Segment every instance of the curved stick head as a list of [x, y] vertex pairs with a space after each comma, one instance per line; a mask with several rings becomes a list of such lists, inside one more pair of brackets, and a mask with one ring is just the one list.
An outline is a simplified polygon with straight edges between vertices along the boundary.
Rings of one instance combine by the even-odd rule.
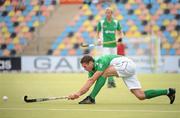
[[24, 96], [24, 101], [28, 103], [35, 102], [36, 102], [36, 99], [28, 99], [28, 96]]
[[81, 47], [88, 47], [90, 45], [82, 43], [81, 44], [80, 43]]

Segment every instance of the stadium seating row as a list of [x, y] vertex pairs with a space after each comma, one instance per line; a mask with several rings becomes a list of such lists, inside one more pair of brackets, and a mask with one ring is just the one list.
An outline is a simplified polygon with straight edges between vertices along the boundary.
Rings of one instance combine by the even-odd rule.
[[28, 40], [30, 40], [33, 38], [33, 34], [38, 27], [44, 24], [47, 18], [54, 9], [54, 5], [56, 4], [56, 0], [25, 0], [21, 3], [18, 2], [18, 0], [6, 0], [4, 4], [0, 7], [0, 56], [15, 56], [19, 53], [23, 51], [23, 47], [27, 45], [28, 44]]
[[[144, 1], [138, 0], [129, 0], [125, 1], [119, 1], [118, 3], [110, 5], [114, 10], [114, 17], [119, 20], [122, 26], [122, 29], [125, 33], [127, 38], [137, 38], [155, 36], [161, 41], [161, 51], [160, 51], [162, 55], [180, 55], [180, 5], [178, 0], [164, 0], [166, 1], [158, 0], [142, 0]], [[85, 49], [78, 46], [78, 48], [73, 48], [78, 45], [83, 42], [90, 43], [94, 42], [96, 38], [96, 26], [99, 20], [104, 17], [104, 10], [109, 4], [85, 4], [81, 7], [80, 11], [69, 24], [64, 31], [57, 39], [52, 45], [51, 49], [48, 52], [49, 55], [64, 55], [62, 56], [71, 55], [80, 55], [91, 52], [93, 54], [98, 54], [97, 50], [91, 49]], [[137, 50], [134, 50], [133, 46], [128, 46], [127, 55], [143, 55], [147, 54], [148, 49], [146, 49], [150, 46], [141, 46], [139, 47], [135, 46]], [[75, 46], [69, 46], [67, 49], [67, 45], [72, 45], [72, 44], [77, 45]]]

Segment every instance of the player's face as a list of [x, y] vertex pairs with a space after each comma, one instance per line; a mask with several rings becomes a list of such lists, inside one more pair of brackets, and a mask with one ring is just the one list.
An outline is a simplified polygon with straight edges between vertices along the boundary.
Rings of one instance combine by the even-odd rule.
[[88, 71], [92, 71], [94, 64], [94, 63], [90, 61], [89, 63], [82, 63], [82, 67], [87, 71], [90, 72]]
[[110, 10], [106, 10], [106, 16], [107, 18], [111, 18], [112, 16], [112, 11]]

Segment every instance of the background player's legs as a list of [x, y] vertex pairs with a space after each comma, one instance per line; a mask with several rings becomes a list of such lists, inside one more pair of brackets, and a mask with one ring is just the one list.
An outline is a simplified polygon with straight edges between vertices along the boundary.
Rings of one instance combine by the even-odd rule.
[[[109, 54], [116, 54], [117, 52], [116, 48], [105, 48], [105, 46], [103, 49], [103, 53], [104, 55]], [[115, 81], [113, 77], [108, 77], [108, 83], [107, 84], [108, 88], [112, 88], [116, 87]]]
[[113, 77], [108, 77], [108, 85], [107, 83], [108, 88], [115, 88], [116, 86], [115, 81]]

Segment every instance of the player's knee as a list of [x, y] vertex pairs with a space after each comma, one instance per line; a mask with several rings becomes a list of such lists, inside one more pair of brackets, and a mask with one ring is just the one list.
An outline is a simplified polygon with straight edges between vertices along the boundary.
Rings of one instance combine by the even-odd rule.
[[101, 75], [105, 78], [109, 77], [107, 76], [109, 75], [105, 72]]
[[145, 98], [144, 92], [140, 90], [131, 90], [132, 93], [140, 100], [144, 100]]
[[140, 100], [144, 100], [146, 98], [143, 96], [135, 96]]

